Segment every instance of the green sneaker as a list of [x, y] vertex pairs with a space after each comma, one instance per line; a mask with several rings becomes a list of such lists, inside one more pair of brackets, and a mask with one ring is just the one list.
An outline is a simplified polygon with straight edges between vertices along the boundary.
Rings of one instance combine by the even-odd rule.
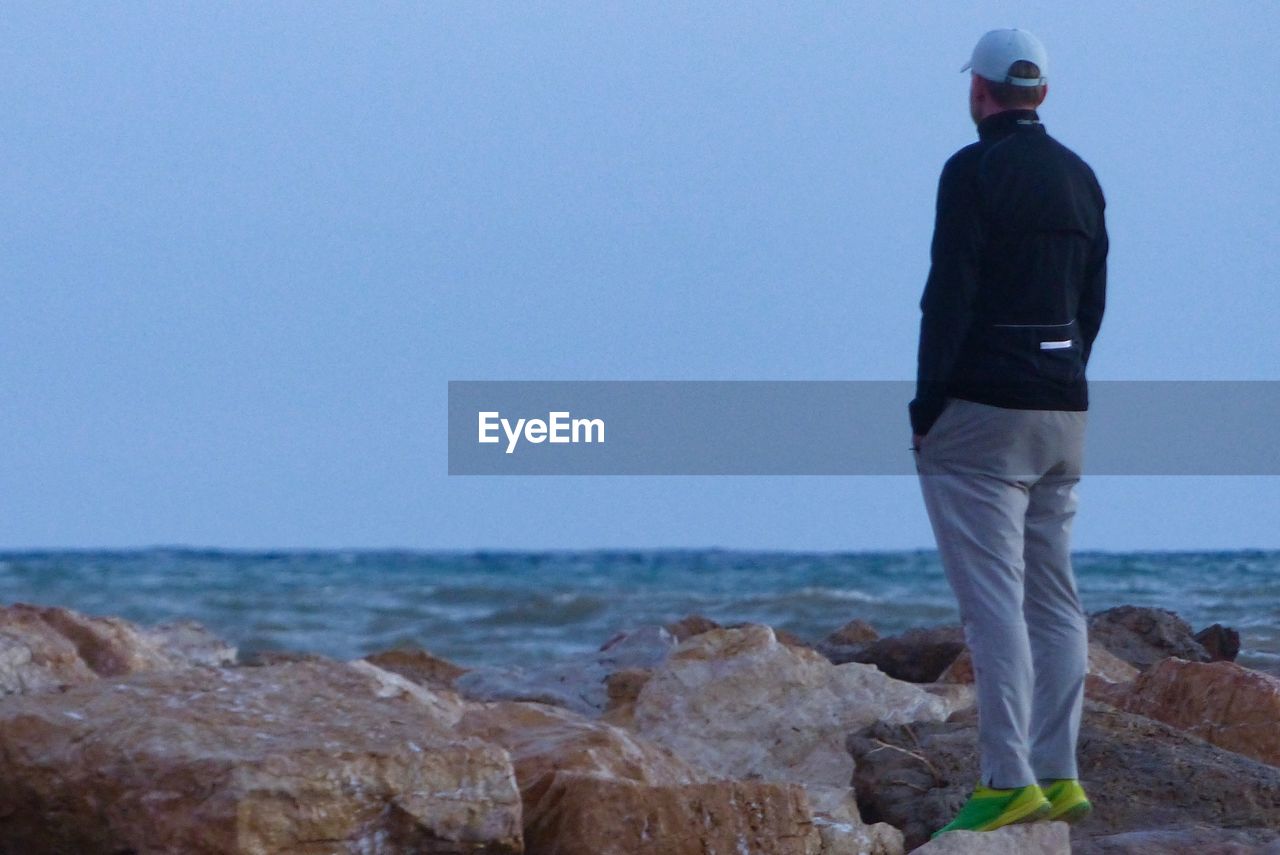
[[1046, 817], [1053, 808], [1039, 786], [1035, 784], [1013, 789], [994, 789], [978, 784], [973, 793], [952, 822], [932, 834], [934, 838], [946, 832], [959, 830], [980, 831], [990, 831], [1010, 824], [1035, 821]]
[[1092, 811], [1092, 807], [1078, 779], [1053, 779], [1040, 782], [1044, 793], [1051, 803], [1051, 811], [1047, 818], [1072, 823], [1085, 819]]

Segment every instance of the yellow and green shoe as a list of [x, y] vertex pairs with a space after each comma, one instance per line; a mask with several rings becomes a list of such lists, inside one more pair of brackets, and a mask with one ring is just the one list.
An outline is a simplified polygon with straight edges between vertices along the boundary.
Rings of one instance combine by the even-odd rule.
[[959, 830], [980, 831], [990, 831], [1010, 824], [1028, 822], [1046, 818], [1052, 810], [1051, 804], [1037, 784], [1009, 789], [994, 789], [978, 784], [970, 797], [952, 822], [933, 833], [932, 837], [936, 837], [946, 832]]
[[1088, 817], [1093, 809], [1078, 779], [1054, 779], [1040, 781], [1040, 785], [1046, 797], [1051, 802], [1051, 811], [1046, 818], [1071, 823], [1078, 822]]

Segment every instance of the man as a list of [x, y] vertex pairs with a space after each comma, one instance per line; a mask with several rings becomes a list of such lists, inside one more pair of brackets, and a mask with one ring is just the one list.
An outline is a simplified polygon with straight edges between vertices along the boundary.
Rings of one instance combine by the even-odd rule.
[[939, 183], [931, 269], [924, 291], [916, 398], [910, 404], [913, 445], [924, 498], [949, 584], [955, 592], [975, 672], [979, 722], [980, 780], [956, 819], [935, 834], [955, 829], [984, 830], [1043, 818], [1076, 821], [1092, 809], [1077, 778], [1076, 749], [1087, 664], [1087, 632], [1069, 555], [1069, 532], [1076, 509], [1087, 405], [1085, 367], [1103, 315], [1108, 244], [1102, 192], [1089, 165], [1048, 135], [1036, 111], [1047, 94], [1048, 58], [1035, 36], [1017, 29], [988, 32], [976, 45], [970, 63], [970, 109], [980, 140], [960, 150], [945, 164]]

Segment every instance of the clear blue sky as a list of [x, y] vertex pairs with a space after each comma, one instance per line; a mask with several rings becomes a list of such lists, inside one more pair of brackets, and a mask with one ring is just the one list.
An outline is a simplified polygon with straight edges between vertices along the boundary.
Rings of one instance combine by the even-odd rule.
[[[911, 377], [937, 174], [948, 154], [974, 139], [960, 66], [985, 29], [1017, 25], [1038, 32], [1052, 57], [1046, 127], [1092, 163], [1108, 196], [1112, 249], [1110, 307], [1090, 370], [1096, 379], [1278, 379], [1280, 127], [1271, 108], [1280, 14], [1275, 4], [945, 3], [149, 4], [10, 4], [1, 18], [4, 246], [0, 295], [0, 546], [406, 546], [423, 548], [669, 546], [865, 549], [932, 545], [916, 482], [909, 478], [466, 479], [445, 476], [445, 383], [451, 379], [902, 379]], [[1280, 479], [1094, 479], [1081, 486], [1080, 548], [1280, 547]]]

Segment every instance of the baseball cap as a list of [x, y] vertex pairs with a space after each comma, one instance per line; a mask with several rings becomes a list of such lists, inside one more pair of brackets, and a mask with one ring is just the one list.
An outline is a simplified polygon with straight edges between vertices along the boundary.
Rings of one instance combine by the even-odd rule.
[[[1047, 84], [1048, 66], [1047, 53], [1042, 43], [1030, 32], [1014, 28], [993, 30], [983, 35], [974, 48], [970, 61], [962, 67], [961, 71], [970, 71], [990, 81], [1030, 87]], [[1009, 75], [1010, 67], [1016, 62], [1024, 60], [1034, 63], [1040, 70], [1040, 78], [1014, 78]]]

